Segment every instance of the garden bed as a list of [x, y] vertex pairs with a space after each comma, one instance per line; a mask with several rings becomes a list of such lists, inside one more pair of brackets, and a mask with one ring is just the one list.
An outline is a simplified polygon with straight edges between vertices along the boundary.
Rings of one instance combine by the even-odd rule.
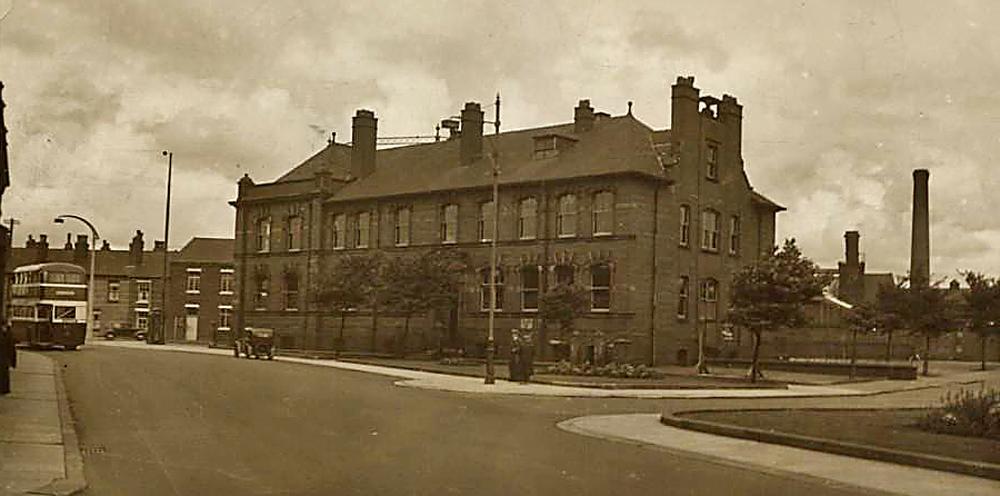
[[1000, 441], [990, 439], [934, 433], [920, 429], [917, 424], [931, 409], [899, 409], [895, 410], [768, 410], [691, 412], [678, 415], [679, 417], [749, 428], [872, 446], [879, 448], [952, 458], [972, 462], [983, 462], [1000, 465]]

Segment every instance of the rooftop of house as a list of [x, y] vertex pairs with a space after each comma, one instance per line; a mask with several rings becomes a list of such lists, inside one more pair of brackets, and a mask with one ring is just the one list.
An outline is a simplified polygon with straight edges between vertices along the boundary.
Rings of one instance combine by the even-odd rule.
[[[330, 197], [328, 201], [345, 201], [442, 191], [489, 187], [492, 182], [493, 155], [499, 158], [500, 184], [535, 183], [548, 180], [580, 178], [611, 174], [629, 173], [662, 180], [671, 180], [664, 166], [669, 152], [670, 130], [654, 130], [630, 114], [613, 117], [598, 113], [591, 129], [576, 134], [573, 122], [541, 127], [503, 132], [498, 135], [483, 133], [482, 156], [468, 165], [460, 165], [461, 136], [436, 142], [376, 150], [376, 166], [369, 176], [356, 180], [351, 177], [351, 145], [332, 143], [271, 183], [276, 186], [281, 183], [311, 180], [318, 171], [327, 171], [335, 180], [346, 183]], [[536, 154], [536, 139], [557, 136], [568, 138], [566, 145], [553, 154]], [[754, 191], [752, 197], [759, 205], [778, 211], [784, 208]]]
[[234, 262], [234, 239], [228, 238], [218, 238], [194, 237], [180, 250], [176, 256], [172, 257], [172, 262], [180, 262], [189, 263], [194, 262], [226, 264]]

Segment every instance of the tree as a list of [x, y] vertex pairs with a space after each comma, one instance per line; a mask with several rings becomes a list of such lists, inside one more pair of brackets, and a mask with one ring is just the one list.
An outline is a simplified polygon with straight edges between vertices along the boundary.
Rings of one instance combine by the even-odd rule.
[[575, 284], [561, 283], [553, 286], [544, 292], [539, 299], [539, 316], [545, 320], [558, 323], [560, 338], [564, 343], [572, 333], [574, 321], [589, 309], [590, 300], [585, 288]]
[[458, 252], [447, 250], [436, 250], [416, 255], [393, 257], [386, 266], [385, 275], [385, 304], [404, 316], [404, 330], [397, 344], [396, 353], [405, 354], [412, 317], [420, 313], [456, 303], [461, 286], [461, 278], [466, 266], [464, 256]]
[[865, 303], [861, 303], [850, 309], [846, 314], [846, 320], [851, 336], [850, 377], [854, 378], [856, 371], [857, 347], [857, 338], [859, 333], [871, 332], [876, 330], [881, 326], [881, 321], [879, 313], [877, 309]]
[[880, 287], [877, 295], [876, 308], [878, 315], [878, 332], [886, 335], [886, 344], [885, 361], [889, 363], [892, 359], [893, 332], [904, 327], [902, 316], [907, 305], [905, 279], [895, 284]]
[[947, 301], [945, 291], [933, 286], [924, 287], [908, 288], [907, 293], [907, 305], [903, 314], [903, 320], [910, 332], [924, 338], [924, 353], [922, 363], [922, 375], [927, 376], [929, 372], [929, 364], [931, 357], [931, 346], [934, 339], [954, 328], [956, 324], [955, 308]]
[[755, 264], [747, 266], [737, 271], [733, 278], [731, 304], [728, 317], [730, 322], [748, 329], [753, 338], [753, 353], [748, 377], [751, 382], [755, 382], [761, 376], [759, 364], [759, 351], [764, 331], [799, 325], [805, 321], [803, 310], [807, 302], [822, 295], [823, 288], [829, 283], [830, 277], [820, 273], [816, 264], [803, 256], [794, 239], [787, 239], [780, 249], [776, 249]]
[[963, 274], [969, 287], [968, 291], [964, 293], [964, 316], [970, 330], [979, 336], [980, 342], [980, 357], [981, 365], [980, 370], [986, 370], [986, 347], [989, 336], [997, 333], [1000, 328], [1000, 280], [967, 270]]
[[372, 264], [368, 263], [365, 256], [351, 255], [345, 255], [335, 259], [327, 270], [321, 274], [319, 280], [313, 293], [315, 302], [319, 307], [338, 313], [340, 320], [338, 336], [334, 346], [337, 352], [342, 351], [344, 343], [344, 332], [346, 316], [349, 312], [369, 303], [373, 288], [372, 284], [373, 280], [371, 270]]

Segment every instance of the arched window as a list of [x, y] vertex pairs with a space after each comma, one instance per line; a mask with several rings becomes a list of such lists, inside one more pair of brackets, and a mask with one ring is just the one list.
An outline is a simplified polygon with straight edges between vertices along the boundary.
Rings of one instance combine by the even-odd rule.
[[610, 265], [601, 263], [591, 266], [591, 311], [609, 311], [611, 300], [611, 274]]
[[537, 200], [533, 197], [529, 197], [521, 200], [519, 205], [518, 228], [518, 233], [519, 239], [535, 239], [537, 234]]
[[539, 265], [528, 265], [521, 268], [521, 309], [524, 311], [537, 311], [539, 307], [540, 277]]
[[[480, 291], [480, 304], [481, 310], [486, 311], [490, 310], [490, 299], [491, 289], [490, 272], [488, 268], [480, 271], [480, 278], [481, 282]], [[495, 278], [496, 282], [496, 292], [495, 309], [500, 312], [503, 307], [503, 272], [497, 269]]]
[[608, 235], [613, 234], [613, 211], [614, 203], [613, 194], [609, 191], [602, 191], [594, 194], [593, 200], [592, 221], [593, 236]]
[[559, 199], [559, 208], [557, 216], [557, 235], [560, 237], [572, 237], [576, 236], [577, 224], [577, 207], [576, 196], [572, 194], [564, 194]]

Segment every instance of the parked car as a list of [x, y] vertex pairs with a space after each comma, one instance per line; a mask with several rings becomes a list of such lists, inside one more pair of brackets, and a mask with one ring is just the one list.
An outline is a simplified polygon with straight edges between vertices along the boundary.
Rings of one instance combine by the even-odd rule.
[[146, 339], [146, 330], [138, 328], [124, 327], [118, 327], [116, 328], [108, 329], [103, 332], [104, 339], [113, 340], [120, 337], [130, 337], [140, 341]]
[[254, 328], [246, 327], [242, 336], [234, 341], [234, 357], [238, 357], [242, 354], [247, 358], [253, 357], [258, 358], [265, 357], [269, 360], [273, 359], [275, 349], [274, 340], [274, 330], [269, 328]]

